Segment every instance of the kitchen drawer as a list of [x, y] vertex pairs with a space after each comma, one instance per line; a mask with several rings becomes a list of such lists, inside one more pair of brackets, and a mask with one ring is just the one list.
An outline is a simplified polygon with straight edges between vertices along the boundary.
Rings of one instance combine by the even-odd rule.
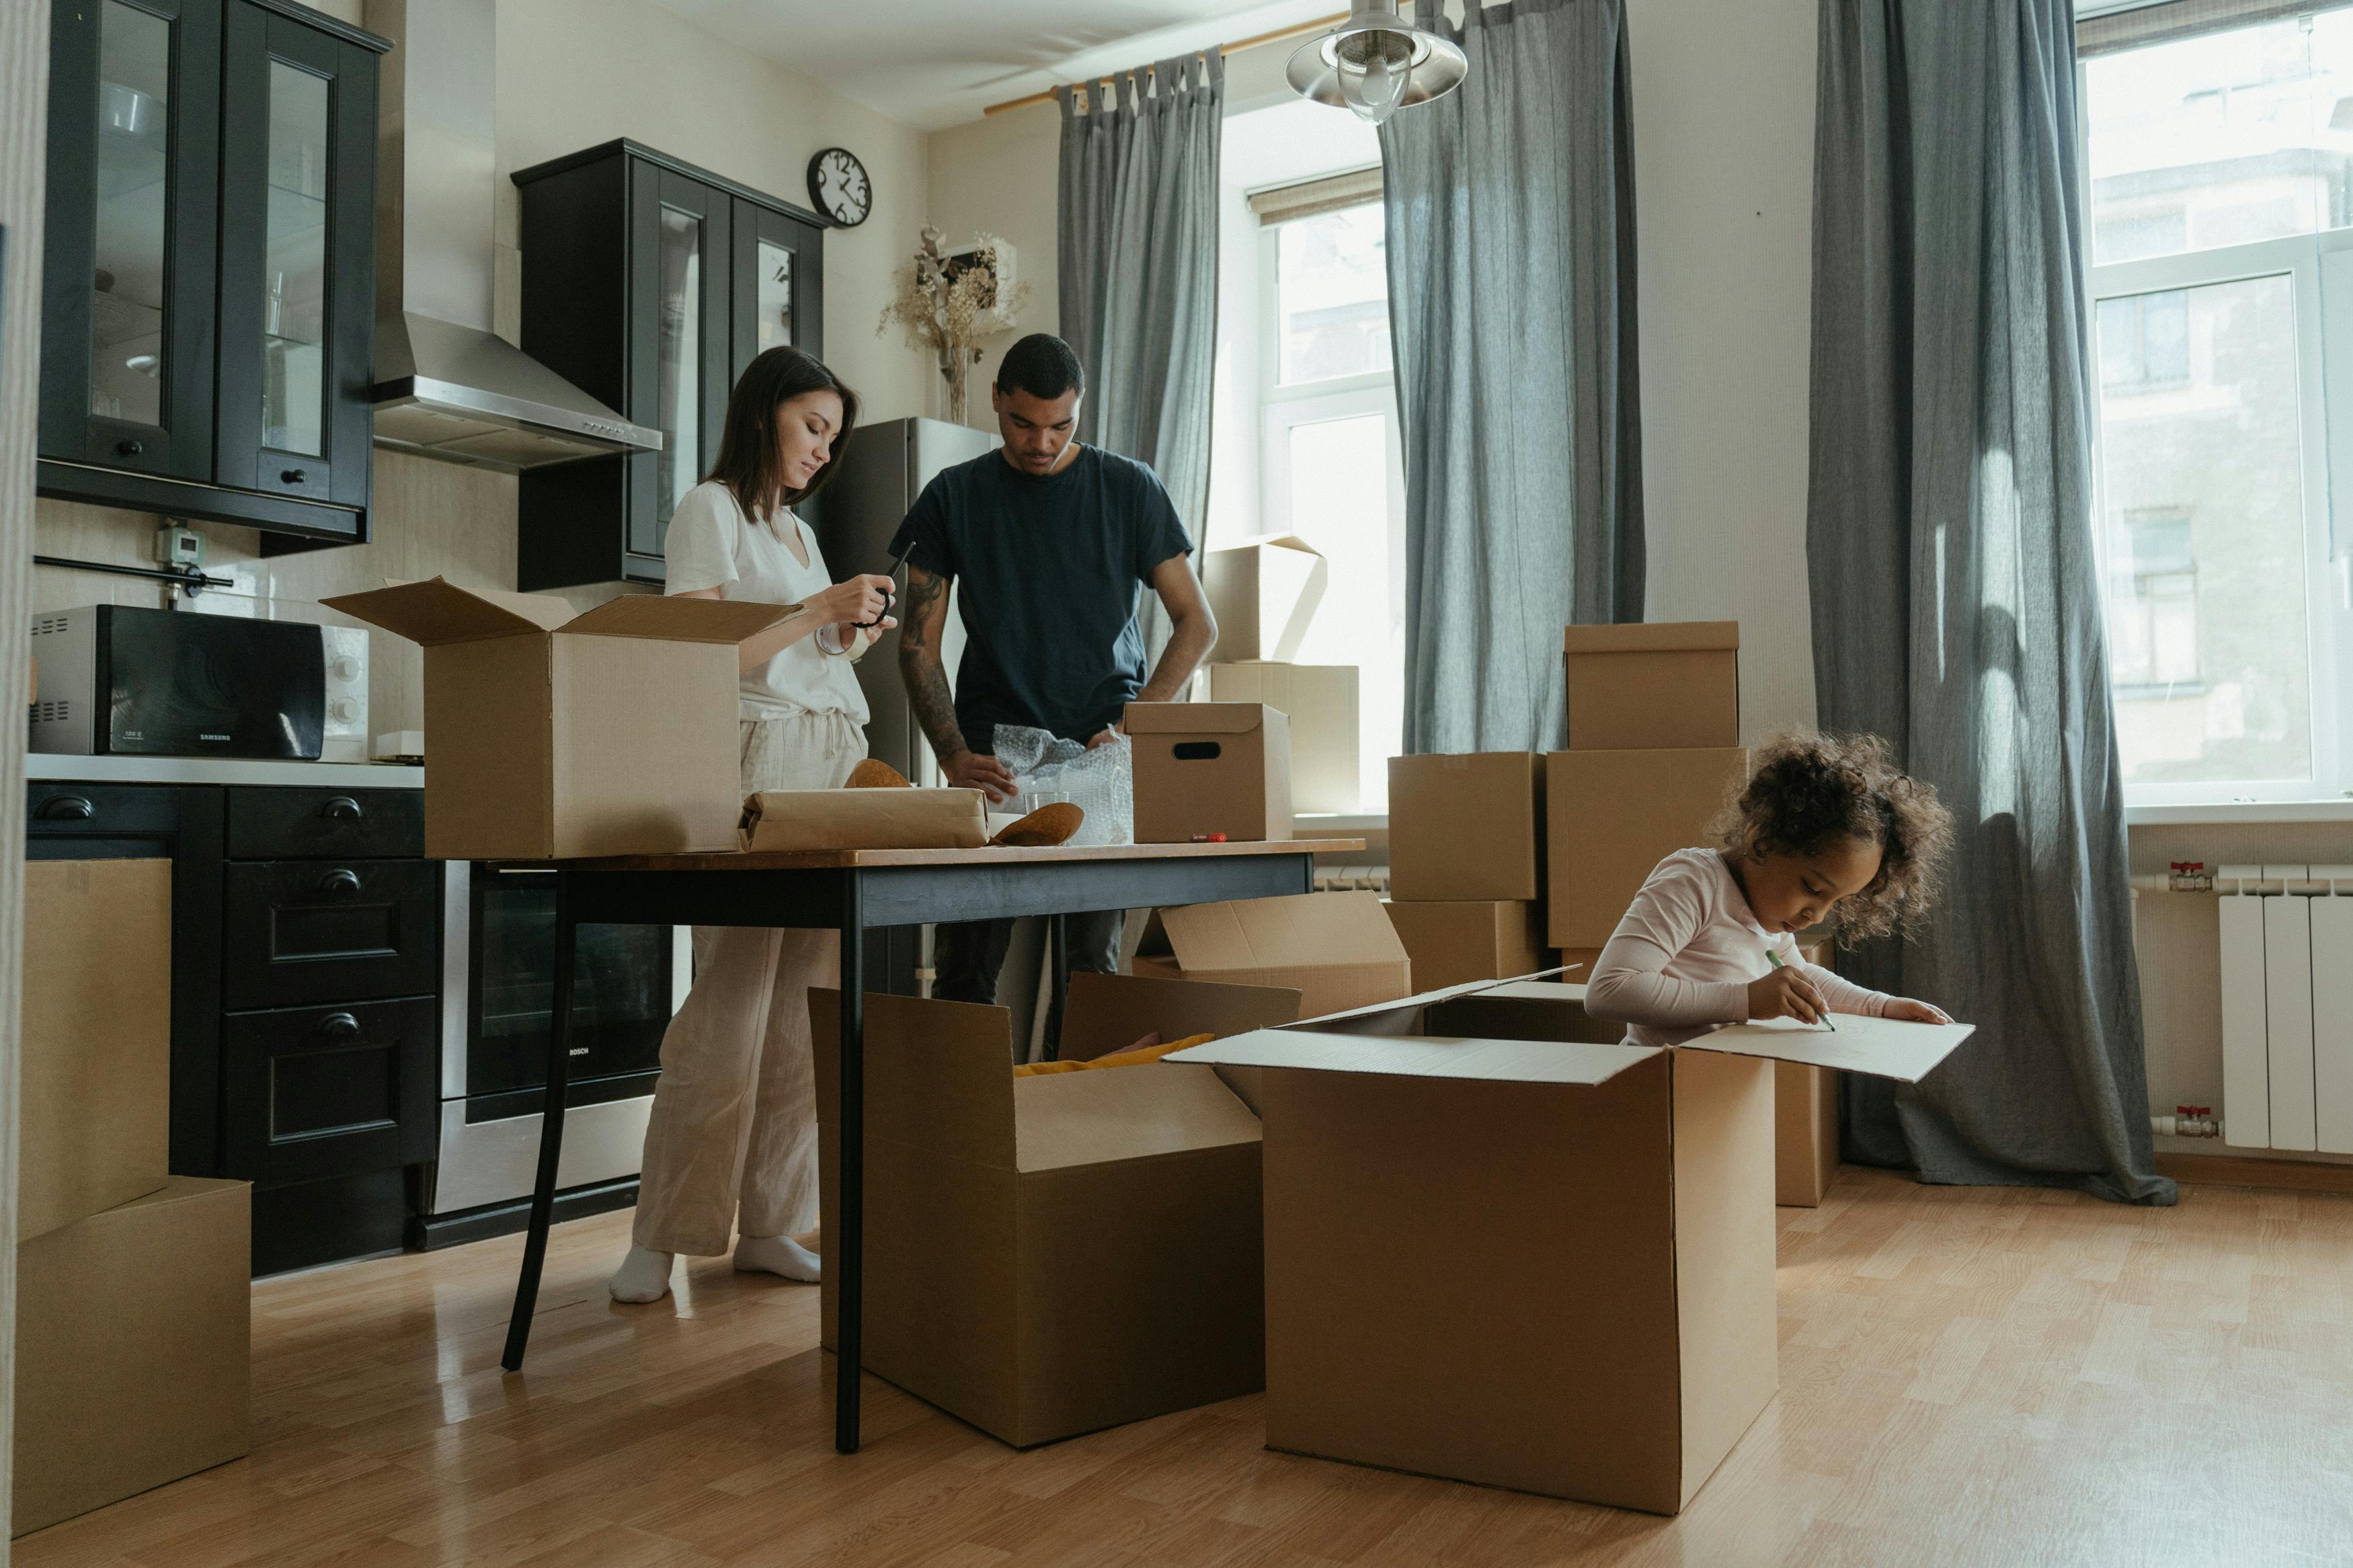
[[224, 1024], [224, 1078], [227, 1174], [268, 1187], [392, 1168], [432, 1160], [438, 1148], [438, 1003], [424, 999], [230, 1015]]
[[232, 862], [224, 868], [223, 1005], [231, 1011], [427, 994], [438, 990], [441, 868], [437, 861], [358, 860]]
[[228, 799], [227, 854], [233, 859], [328, 858], [421, 857], [425, 847], [421, 789], [340, 790], [301, 787], [242, 787], [230, 790]]
[[175, 835], [181, 826], [181, 805], [174, 790], [167, 786], [131, 784], [123, 785], [34, 781], [27, 784], [28, 832], [33, 837]]

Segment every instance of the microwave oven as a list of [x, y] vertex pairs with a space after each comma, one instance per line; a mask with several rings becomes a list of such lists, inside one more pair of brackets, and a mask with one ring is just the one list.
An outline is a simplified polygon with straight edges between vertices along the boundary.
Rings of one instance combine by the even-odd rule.
[[32, 705], [29, 749], [35, 752], [317, 760], [322, 752], [325, 716], [325, 661], [322, 630], [315, 625], [103, 604], [33, 616], [32, 648], [38, 668], [38, 688]]

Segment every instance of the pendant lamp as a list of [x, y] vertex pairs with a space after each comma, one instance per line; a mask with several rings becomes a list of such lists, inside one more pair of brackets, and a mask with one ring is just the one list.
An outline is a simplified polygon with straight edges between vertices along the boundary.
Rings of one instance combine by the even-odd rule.
[[1350, 16], [1328, 32], [1308, 41], [1293, 53], [1286, 71], [1290, 86], [1303, 96], [1321, 103], [1347, 108], [1369, 123], [1381, 124], [1399, 107], [1431, 100], [1455, 89], [1467, 74], [1467, 59], [1461, 47], [1439, 35], [1407, 24], [1398, 14], [1398, 0], [1353, 0]]

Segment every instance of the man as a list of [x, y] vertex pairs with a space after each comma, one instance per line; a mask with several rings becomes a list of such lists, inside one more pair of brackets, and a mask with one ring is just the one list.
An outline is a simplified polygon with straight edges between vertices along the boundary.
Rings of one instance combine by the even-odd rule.
[[[1127, 702], [1175, 700], [1216, 640], [1216, 627], [1189, 560], [1190, 540], [1150, 467], [1072, 439], [1084, 378], [1076, 353], [1058, 337], [1033, 333], [1006, 353], [991, 393], [1004, 443], [999, 450], [942, 471], [923, 490], [897, 537], [909, 563], [899, 662], [915, 711], [950, 785], [982, 788], [993, 801], [1010, 795], [1015, 780], [993, 754], [997, 725], [1029, 726], [1096, 747], [1113, 742]], [[934, 994], [950, 1000], [992, 1003], [1010, 938], [1010, 919], [939, 926]], [[1124, 914], [1118, 910], [1066, 917], [1066, 946], [1072, 969], [1113, 973], [1117, 968]], [[1158, 595], [1171, 623], [1170, 639], [1147, 679], [1136, 610], [1145, 584]], [[951, 583], [956, 581], [967, 640], [952, 700], [940, 652]]]

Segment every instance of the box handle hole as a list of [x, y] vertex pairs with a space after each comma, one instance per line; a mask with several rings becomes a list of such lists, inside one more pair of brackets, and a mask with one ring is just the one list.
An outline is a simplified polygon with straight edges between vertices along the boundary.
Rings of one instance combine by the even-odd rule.
[[1220, 755], [1221, 747], [1219, 742], [1207, 741], [1178, 742], [1173, 748], [1173, 754], [1178, 760], [1213, 760]]

